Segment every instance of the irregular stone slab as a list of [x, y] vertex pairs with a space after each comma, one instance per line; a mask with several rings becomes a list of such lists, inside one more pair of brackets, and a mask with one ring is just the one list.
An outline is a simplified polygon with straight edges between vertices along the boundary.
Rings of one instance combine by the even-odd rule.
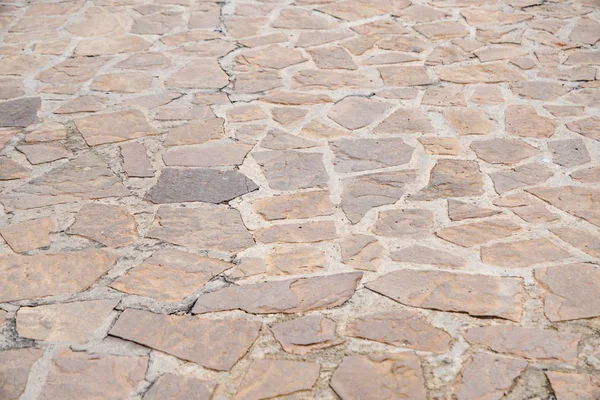
[[322, 276], [242, 285], [238, 286], [231, 286], [201, 295], [191, 311], [195, 314], [232, 310], [242, 310], [248, 313], [257, 314], [284, 313], [297, 313], [336, 307], [344, 303], [352, 297], [362, 276], [362, 272], [353, 272]]
[[0, 99], [5, 100], [16, 98], [25, 95], [25, 92], [23, 82], [21, 79], [5, 78], [0, 78]]
[[579, 263], [560, 266], [541, 268], [536, 269], [534, 274], [535, 278], [548, 293], [544, 298], [544, 313], [549, 320], [554, 322], [596, 317], [600, 315], [600, 269], [597, 264]]
[[449, 242], [465, 247], [470, 247], [487, 243], [491, 241], [508, 237], [520, 231], [521, 229], [520, 225], [516, 224], [505, 218], [496, 218], [458, 225], [445, 228], [436, 231], [437, 236]]
[[426, 68], [423, 66], [388, 66], [379, 68], [378, 69], [385, 85], [390, 86], [413, 86], [428, 85], [434, 83], [434, 81], [429, 75]]
[[144, 115], [139, 110], [130, 110], [111, 113], [91, 115], [74, 121], [77, 128], [84, 138], [88, 145], [93, 146], [108, 143], [120, 142], [149, 135], [154, 135], [157, 133], [148, 123]]
[[126, 246], [135, 242], [138, 239], [136, 222], [129, 212], [126, 207], [93, 203], [84, 205], [75, 217], [75, 223], [69, 227], [67, 233], [82, 236], [100, 243], [106, 246], [116, 248]]
[[583, 219], [597, 226], [600, 226], [600, 190], [591, 188], [571, 186], [564, 186], [560, 187], [544, 187], [529, 189], [527, 191], [550, 204], [568, 213]]
[[560, 261], [566, 258], [570, 257], [570, 253], [546, 238], [541, 238], [504, 243], [499, 243], [481, 247], [481, 258], [483, 262], [492, 265], [505, 268], [518, 268], [529, 267], [540, 263]]
[[[465, 364], [458, 378], [455, 388], [455, 395], [457, 400], [483, 399], [500, 399], [511, 387], [515, 379], [524, 371], [527, 366], [527, 362], [523, 360], [509, 358], [501, 356], [484, 353], [474, 353]], [[488, 372], [491, 370], [495, 371], [492, 377]]]
[[584, 44], [593, 45], [600, 40], [600, 23], [599, 23], [591, 19], [584, 18], [586, 19], [579, 19], [573, 30], [571, 32], [569, 38], [575, 42]]
[[212, 250], [236, 253], [254, 245], [254, 241], [244, 224], [238, 210], [219, 205], [211, 205], [207, 204], [194, 209], [186, 208], [175, 208], [164, 206], [159, 208], [147, 237], [153, 238], [190, 248]]
[[31, 173], [29, 169], [14, 161], [5, 157], [0, 157], [0, 181], [28, 178]]
[[259, 105], [252, 104], [250, 105], [237, 106], [228, 110], [226, 114], [228, 122], [245, 122], [264, 119], [268, 117]]
[[337, 235], [335, 224], [333, 221], [313, 221], [304, 223], [293, 223], [274, 225], [261, 229], [256, 232], [256, 240], [262, 243], [313, 243], [322, 241], [335, 239]]
[[299, 50], [287, 49], [289, 48], [279, 45], [273, 45], [265, 48], [255, 49], [245, 52], [236, 58], [237, 63], [254, 68], [282, 69], [293, 65], [301, 63], [307, 60]]
[[434, 129], [427, 116], [417, 109], [409, 108], [400, 108], [392, 114], [376, 127], [374, 131], [376, 133], [388, 133], [392, 134], [407, 133], [433, 133]]
[[377, 271], [382, 263], [382, 258], [384, 249], [375, 236], [357, 234], [359, 235], [354, 235], [348, 236], [340, 240], [341, 256], [341, 261], [346, 264], [356, 269], [362, 270]]
[[277, 92], [272, 94], [267, 95], [263, 98], [261, 100], [269, 103], [285, 105], [312, 105], [324, 103], [328, 103], [333, 102], [333, 99], [329, 96], [325, 94], [314, 94], [291, 92]]
[[510, 105], [506, 108], [505, 117], [506, 132], [511, 135], [515, 135], [523, 137], [538, 138], [547, 138], [553, 135], [557, 126], [557, 122], [549, 118], [540, 116], [531, 105]]
[[561, 140], [548, 142], [548, 147], [552, 154], [553, 162], [559, 165], [569, 168], [585, 164], [591, 160], [590, 156], [584, 141], [581, 139], [568, 139], [566, 140]]
[[102, 326], [120, 300], [115, 299], [111, 300], [101, 300], [45, 305], [34, 307], [21, 307], [17, 313], [17, 330], [20, 337], [53, 342], [86, 342], [93, 339], [94, 332]]
[[430, 236], [434, 221], [433, 213], [431, 211], [422, 209], [401, 209], [397, 210], [387, 210], [379, 213], [379, 218], [371, 230], [375, 234], [388, 237], [402, 237], [421, 238]]
[[146, 149], [143, 144], [136, 142], [131, 142], [120, 145], [121, 152], [121, 156], [123, 159], [122, 166], [128, 177], [137, 177], [141, 178], [154, 176], [154, 172], [149, 158]]
[[262, 168], [271, 188], [278, 190], [294, 190], [315, 187], [319, 187], [326, 186], [329, 180], [329, 176], [324, 167], [321, 153], [306, 153], [294, 151], [269, 151], [253, 153], [253, 157]]
[[33, 180], [26, 184], [15, 189], [8, 195], [0, 196], [0, 200], [8, 211], [41, 207], [49, 205], [71, 202], [81, 199], [96, 199], [110, 197], [118, 197], [129, 196], [130, 192], [125, 187], [118, 178], [97, 155], [91, 152], [87, 152]]
[[72, 114], [82, 112], [95, 112], [104, 110], [106, 108], [107, 98], [100, 96], [83, 96], [75, 98], [75, 99], [65, 103], [60, 107], [53, 112], [56, 114]]
[[479, 49], [474, 52], [481, 62], [485, 63], [485, 62], [502, 60], [503, 59], [513, 59], [517, 57], [525, 56], [529, 53], [529, 49], [519, 46], [501, 46], [497, 45], [495, 46], [486, 46], [485, 48]]
[[337, 69], [354, 70], [358, 69], [351, 56], [345, 49], [339, 46], [334, 46], [330, 47], [321, 47], [309, 50], [310, 55], [318, 68], [325, 69]]
[[336, 90], [340, 89], [349, 90], [363, 90], [376, 89], [381, 87], [382, 83], [381, 79], [374, 77], [367, 76], [362, 73], [352, 71], [330, 70], [319, 70], [305, 69], [297, 72], [292, 78], [292, 89], [305, 90]]
[[443, 137], [426, 136], [418, 138], [418, 140], [423, 146], [426, 153], [432, 155], [445, 155], [456, 156], [461, 155], [464, 151], [461, 143], [459, 139], [452, 137]]
[[574, 227], [564, 226], [566, 227], [559, 227], [549, 228], [549, 230], [560, 238], [574, 247], [593, 257], [600, 258], [600, 238], [586, 230]]
[[354, 224], [358, 222], [373, 208], [387, 204], [393, 204], [399, 200], [406, 191], [406, 186], [414, 182], [416, 175], [415, 171], [400, 171], [386, 172], [364, 175], [343, 180], [344, 188], [342, 196], [341, 206], [348, 219]]
[[261, 147], [267, 149], [280, 150], [309, 148], [318, 146], [317, 142], [280, 131], [281, 130], [272, 129], [267, 134], [260, 144]]
[[304, 362], [288, 360], [284, 360], [262, 359], [264, 360], [254, 360], [250, 366], [235, 397], [236, 400], [253, 400], [264, 399], [299, 393], [303, 391], [311, 390], [319, 376], [320, 366], [316, 363]]
[[[268, 24], [268, 19], [263, 17], [249, 18], [227, 17], [223, 19], [223, 23], [227, 29], [228, 33], [232, 36], [237, 39], [257, 35], [261, 28]], [[303, 10], [301, 11], [308, 12]]]
[[577, 360], [577, 347], [581, 337], [577, 335], [559, 332], [548, 329], [541, 329], [530, 327], [523, 327], [512, 325], [494, 325], [483, 327], [476, 327], [468, 329], [464, 336], [469, 343], [482, 345], [495, 352], [533, 359], [557, 361], [574, 364]]
[[427, 393], [420, 360], [412, 351], [392, 354], [374, 354], [345, 356], [333, 375], [330, 384], [336, 393], [343, 399], [367, 399], [371, 398], [392, 399], [408, 399], [423, 400], [427, 398]]
[[472, 142], [470, 147], [477, 155], [481, 159], [489, 163], [496, 164], [514, 164], [538, 154], [539, 150], [523, 141], [519, 140], [498, 138], [489, 140]]
[[161, 302], [177, 302], [194, 293], [216, 276], [228, 269], [233, 268], [232, 264], [219, 260], [177, 250], [164, 249], [156, 252], [140, 265], [128, 271], [124, 276], [120, 277], [112, 283], [110, 286], [122, 292], [151, 298]]
[[557, 69], [559, 68], [553, 68], [547, 67], [540, 71], [538, 75], [539, 77], [566, 81], [593, 81], [595, 77], [595, 69], [590, 67], [582, 66], [578, 66], [574, 67]]
[[24, 98], [2, 102], [0, 102], [0, 127], [26, 127], [30, 125], [38, 123], [39, 121], [37, 114], [38, 111], [41, 107], [41, 98], [37, 97], [32, 97], [28, 98]]
[[326, 253], [322, 250], [308, 246], [297, 246], [289, 247], [276, 247], [267, 255], [267, 261], [268, 267], [266, 272], [270, 275], [287, 275], [308, 274], [322, 271], [327, 262], [326, 257]]
[[25, 299], [34, 299], [49, 296], [58, 296], [76, 293], [87, 289], [110, 269], [118, 258], [116, 254], [102, 250], [86, 250], [82, 251], [40, 254], [32, 256], [12, 255], [0, 255], [0, 273], [7, 278], [0, 281], [0, 302], [7, 302]]
[[[121, 315], [114, 326], [110, 329], [109, 334], [126, 340], [130, 340], [188, 361], [194, 362], [204, 367], [220, 371], [228, 371], [243, 357], [257, 338], [261, 326], [260, 322], [230, 319], [226, 320], [205, 319], [193, 316], [180, 316], [156, 314], [146, 311], [127, 309]], [[152, 326], [151, 331], [146, 328]]]
[[434, 271], [399, 270], [384, 275], [364, 285], [369, 289], [403, 304], [416, 307], [455, 312], [465, 312], [472, 316], [497, 317], [517, 321], [522, 317], [522, 301], [523, 283], [521, 278], [499, 277]]
[[264, 259], [256, 257], [241, 257], [238, 264], [235, 268], [228, 272], [229, 276], [234, 279], [238, 279], [267, 273], [267, 268]]
[[442, 81], [446, 81], [463, 84], [478, 83], [495, 83], [506, 82], [523, 81], [527, 79], [522, 73], [512, 69], [506, 63], [496, 62], [492, 63], [455, 67], [447, 67], [439, 68], [436, 72], [438, 76]]
[[194, 121], [184, 125], [173, 128], [167, 133], [164, 145], [167, 146], [172, 146], [196, 144], [201, 144], [212, 140], [224, 138], [224, 129], [223, 125], [224, 121], [222, 118], [209, 118], [207, 119], [202, 119], [198, 121]]
[[80, 40], [77, 45], [74, 52], [75, 56], [89, 57], [94, 56], [110, 55], [126, 53], [135, 53], [146, 50], [152, 45], [151, 43], [138, 36], [129, 35], [112, 38], [93, 38]]
[[430, 176], [429, 184], [423, 189], [415, 195], [410, 197], [416, 200], [429, 200], [438, 198], [479, 196], [484, 193], [483, 182], [483, 175], [480, 170], [477, 162], [465, 160], [439, 160], [431, 171]]
[[383, 14], [402, 9], [410, 5], [410, 2], [405, 0], [386, 0], [382, 1], [366, 0], [359, 3], [355, 3], [351, 1], [342, 1], [329, 4], [319, 7], [318, 10], [343, 20], [352, 21], [374, 17]]
[[90, 88], [92, 90], [107, 92], [124, 93], [138, 93], [147, 90], [152, 85], [152, 77], [146, 73], [134, 72], [126, 72], [120, 73], [104, 74], [99, 76], [91, 83]]
[[203, 167], [233, 166], [242, 164], [248, 152], [251, 150], [252, 146], [241, 144], [231, 141], [209, 144], [199, 147], [178, 147], [165, 152], [162, 156], [165, 165], [170, 166]]
[[115, 65], [115, 67], [119, 68], [137, 70], [161, 70], [169, 68], [171, 65], [171, 61], [168, 57], [161, 53], [155, 52], [147, 52], [143, 53], [131, 54], [129, 57]]
[[[389, 37], [378, 41], [379, 37], [367, 38], [363, 39], [364, 43], [360, 43], [363, 47], [358, 55], [360, 55], [367, 50], [371, 49], [374, 43], [377, 43], [377, 47], [386, 50], [413, 53], [420, 53], [429, 49], [433, 46], [428, 42], [414, 36], [407, 35]], [[422, 79], [427, 79], [422, 75]], [[347, 44], [348, 42], [343, 43]]]
[[572, 90], [571, 88], [561, 84], [549, 82], [537, 81], [531, 81], [529, 82], [518, 82], [513, 84], [511, 88], [513, 93], [519, 96], [527, 99], [542, 100], [548, 101], [550, 100], [554, 100], [566, 94]]
[[466, 107], [467, 105], [461, 86], [457, 85], [450, 85], [452, 86], [438, 87], [428, 87], [422, 99], [421, 104], [440, 106]]
[[74, 352], [67, 348], [59, 351], [52, 361], [48, 375], [39, 398], [46, 400], [57, 399], [74, 400], [84, 398], [119, 398], [131, 396], [144, 378], [149, 361], [148, 357], [126, 356], [120, 356], [105, 354], [89, 354], [85, 352]]
[[456, 131], [460, 135], [486, 135], [492, 132], [496, 129], [496, 125], [490, 116], [483, 111], [475, 109], [463, 108], [456, 108], [444, 110], [443, 114], [448, 122]]
[[[140, 34], [154, 34], [161, 35], [169, 32], [183, 22], [182, 13], [169, 11], [163, 12], [155, 13], [138, 18], [135, 19], [131, 29], [131, 33]], [[189, 24], [192, 24], [191, 20]]]
[[85, 82], [95, 77], [98, 71], [107, 61], [107, 57], [79, 57], [75, 58], [70, 58], [54, 66], [39, 73], [35, 78], [44, 83], [55, 85], [77, 84]]
[[28, 380], [29, 373], [33, 364], [41, 357], [44, 351], [43, 349], [29, 348], [21, 348], [23, 349], [7, 350], [0, 352], [0, 398], [8, 400], [16, 400], [20, 398], [26, 387]]
[[334, 105], [328, 114], [328, 117], [347, 129], [353, 130], [360, 129], [374, 122], [390, 108], [389, 104], [382, 103], [362, 97], [349, 96]]
[[600, 118], [594, 117], [577, 120], [566, 124], [566, 127], [570, 130], [578, 133], [586, 137], [597, 140], [600, 140]]
[[145, 199], [157, 204], [168, 203], [193, 202], [198, 201], [216, 204], [227, 202], [235, 198], [258, 189], [257, 185], [243, 174], [232, 170], [226, 171], [196, 168], [177, 169], [173, 168], [164, 168], [156, 184], [146, 194]]
[[585, 115], [583, 106], [574, 106], [552, 105], [544, 105], [544, 109], [554, 116], [558, 117], [582, 116]]
[[166, 86], [174, 88], [191, 89], [220, 89], [228, 85], [229, 81], [229, 77], [221, 68], [216, 60], [206, 60], [201, 62], [195, 62], [175, 73], [165, 82]]
[[548, 167], [541, 163], [536, 162], [534, 163], [524, 164], [511, 169], [494, 172], [489, 174], [494, 184], [494, 187], [497, 193], [502, 194], [506, 192], [528, 186], [539, 184], [544, 182], [553, 176], [553, 172]]
[[[425, 65], [429, 65], [433, 66], [440, 65], [447, 65], [456, 63], [470, 59], [469, 55], [465, 53], [456, 47], [446, 46], [437, 46], [429, 55], [425, 61]], [[465, 102], [463, 101], [457, 100], [459, 104], [455, 104], [461, 106], [466, 106], [466, 104], [461, 104]], [[461, 43], [461, 39], [459, 39], [454, 42], [457, 44]], [[478, 45], [478, 41], [474, 43]]]
[[600, 51], [594, 50], [590, 51], [582, 50], [576, 50], [570, 54], [568, 59], [563, 63], [567, 65], [580, 64], [597, 65], [600, 61]]
[[578, 182], [585, 183], [596, 183], [600, 182], [600, 166], [595, 166], [597, 167], [592, 167], [579, 170], [571, 173], [571, 178]]
[[470, 33], [464, 24], [452, 21], [443, 21], [427, 24], [421, 24], [415, 25], [414, 29], [426, 37], [431, 40], [441, 40], [453, 38], [457, 38], [466, 36]]
[[494, 200], [494, 205], [510, 208], [512, 212], [513, 212], [525, 221], [533, 223], [544, 223], [554, 221], [559, 219], [559, 216], [549, 211], [542, 201], [535, 198], [524, 193], [517, 193]]
[[499, 213], [501, 212], [496, 210], [485, 208], [479, 207], [475, 205], [454, 199], [448, 199], [448, 216], [452, 221], [456, 221], [473, 218], [479, 218], [488, 217]]
[[[34, 73], [38, 69], [45, 65], [48, 61], [48, 57], [30, 54], [15, 54], [11, 55], [9, 54], [4, 56], [2, 60], [0, 60], [0, 75], [5, 76], [28, 76]], [[36, 39], [40, 39], [40, 37], [36, 35]]]
[[[285, 127], [291, 126], [295, 126], [302, 122], [307, 114], [308, 114], [308, 110], [292, 107], [277, 107], [271, 109], [272, 116], [273, 120]], [[309, 146], [304, 145], [301, 147], [295, 147], [297, 148], [314, 147], [316, 143]], [[283, 132], [278, 130], [273, 130], [269, 132]], [[288, 135], [294, 137], [294, 135]], [[291, 147], [285, 147], [288, 148], [293, 148]]]
[[401, 138], [383, 138], [379, 139], [339, 139], [329, 143], [335, 155], [333, 163], [337, 172], [354, 172], [372, 169], [376, 169], [407, 164], [410, 160], [414, 151], [414, 147], [407, 145]]
[[296, 8], [286, 8], [281, 11], [278, 17], [271, 25], [274, 28], [312, 30], [334, 29], [338, 26], [327, 18], [318, 13], [312, 13], [307, 10]]
[[390, 253], [390, 258], [394, 261], [412, 264], [431, 265], [453, 268], [460, 268], [466, 266], [466, 260], [461, 257], [445, 251], [417, 245], [413, 245]]
[[450, 349], [451, 336], [443, 330], [435, 327], [419, 314], [415, 312], [403, 310], [384, 312], [372, 314], [356, 318], [348, 325], [345, 331], [345, 335], [376, 341], [392, 345], [398, 347], [437, 353], [446, 353]]
[[23, 153], [31, 164], [36, 165], [54, 161], [72, 156], [72, 153], [59, 145], [51, 144], [35, 144], [31, 145], [26, 145], [16, 146], [19, 151]]
[[589, 399], [591, 400], [600, 396], [600, 377], [591, 374], [581, 373], [569, 373], [550, 371], [545, 372], [557, 400], [582, 399]]
[[8, 225], [0, 228], [0, 234], [13, 251], [20, 253], [51, 245], [50, 234], [55, 228], [53, 221], [48, 216], [36, 219]]
[[180, 398], [182, 399], [211, 400], [213, 393], [217, 386], [217, 383], [212, 381], [204, 381], [195, 378], [166, 373], [157, 380], [144, 395], [144, 400], [154, 400], [175, 399]]
[[267, 220], [292, 219], [299, 219], [330, 215], [334, 213], [334, 206], [330, 199], [330, 192], [323, 190], [288, 194], [258, 199], [254, 203], [254, 210]]
[[289, 321], [275, 324], [271, 329], [275, 338], [286, 352], [299, 355], [305, 355], [315, 350], [331, 347], [343, 343], [344, 339], [339, 339], [336, 335], [336, 324], [335, 322], [320, 315], [308, 315]]

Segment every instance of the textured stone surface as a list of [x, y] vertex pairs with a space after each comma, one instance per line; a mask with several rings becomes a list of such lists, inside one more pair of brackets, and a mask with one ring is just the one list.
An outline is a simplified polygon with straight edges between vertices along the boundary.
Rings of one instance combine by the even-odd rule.
[[256, 241], [264, 243], [311, 243], [335, 239], [337, 235], [336, 227], [333, 221], [315, 221], [304, 223], [292, 223], [273, 225], [267, 228], [262, 229], [256, 232]]
[[414, 148], [406, 144], [402, 139], [392, 138], [384, 138], [380, 139], [341, 139], [331, 142], [331, 147], [335, 155], [334, 164], [335, 169], [339, 172], [352, 172], [375, 169], [406, 164], [410, 161]]
[[302, 153], [294, 151], [272, 151], [264, 152], [254, 153], [254, 157], [258, 164], [262, 166], [267, 179], [272, 189], [283, 190], [289, 190], [325, 186], [329, 179], [329, 176], [322, 163], [322, 155], [318, 153]]
[[412, 264], [432, 265], [440, 267], [457, 268], [463, 267], [466, 265], [466, 261], [461, 257], [445, 251], [418, 245], [413, 245], [390, 253], [390, 258], [394, 261]]
[[359, 234], [345, 237], [341, 239], [340, 243], [341, 251], [341, 260], [342, 262], [351, 266], [355, 269], [373, 271], [377, 271], [382, 264], [382, 258], [384, 249], [375, 236]]
[[38, 219], [21, 222], [2, 227], [0, 227], [0, 234], [14, 252], [21, 253], [50, 245], [51, 241], [50, 234], [55, 228], [53, 221], [47, 217], [43, 217]]
[[390, 298], [403, 304], [417, 307], [458, 312], [464, 312], [476, 316], [494, 316], [514, 320], [519, 320], [522, 313], [521, 297], [523, 289], [521, 280], [517, 278], [499, 277], [432, 271], [401, 270], [386, 274], [379, 278], [366, 284], [367, 288]]
[[233, 142], [214, 142], [198, 147], [178, 147], [171, 149], [163, 154], [163, 162], [168, 166], [203, 167], [205, 168], [212, 167], [233, 166], [242, 164], [251, 147]]
[[158, 400], [179, 398], [183, 399], [192, 398], [199, 400], [210, 400], [218, 383], [211, 381], [204, 381], [199, 379], [167, 373], [161, 376], [149, 389], [144, 396], [144, 400]]
[[483, 186], [483, 176], [477, 163], [473, 161], [453, 160], [439, 160], [431, 171], [429, 183], [424, 189], [413, 197], [418, 200], [425, 200], [443, 197], [465, 197], [481, 195], [484, 191]]
[[336, 334], [336, 326], [335, 322], [320, 315], [307, 315], [296, 319], [276, 324], [271, 329], [275, 338], [280, 344], [284, 350], [290, 353], [300, 355], [305, 355], [312, 351], [330, 347], [343, 343], [343, 340], [339, 339]]
[[224, 171], [209, 169], [185, 169], [165, 168], [159, 178], [157, 184], [148, 191], [145, 198], [154, 203], [173, 203], [198, 201], [217, 204], [226, 202], [257, 189], [257, 185], [244, 175], [236, 171]]
[[527, 191], [557, 208], [583, 219], [597, 226], [600, 226], [600, 209], [598, 205], [600, 201], [600, 193], [597, 189], [591, 188], [572, 186], [564, 186], [560, 187], [543, 187], [531, 189]]
[[133, 110], [106, 114], [94, 115], [75, 120], [75, 125], [86, 141], [90, 146], [94, 146], [107, 143], [118, 142], [155, 134], [154, 129], [147, 123], [146, 119], [142, 113], [138, 111]]
[[75, 217], [75, 223], [69, 227], [68, 233], [85, 237], [98, 242], [106, 246], [116, 248], [126, 246], [135, 242], [138, 236], [136, 222], [125, 207], [100, 204], [85, 204]]
[[499, 243], [481, 247], [481, 258], [483, 262], [496, 266], [506, 268], [518, 268], [527, 267], [546, 262], [563, 260], [571, 254], [553, 242], [545, 238]]
[[4, 102], [0, 102], [0, 127], [26, 127], [38, 122], [37, 112], [41, 106], [41, 99], [37, 97], [33, 98], [26, 98]]
[[328, 114], [330, 118], [345, 128], [352, 130], [360, 129], [372, 123], [381, 116], [384, 112], [388, 110], [389, 106], [383, 103], [379, 103], [362, 97], [346, 97], [335, 105]]
[[6, 350], [0, 353], [0, 395], [4, 399], [11, 400], [15, 400], [20, 398], [26, 387], [31, 367], [43, 355], [43, 350], [35, 348], [23, 348], [21, 349]]
[[153, 177], [154, 174], [151, 162], [147, 155], [147, 149], [140, 143], [134, 142], [131, 142], [120, 145], [121, 153], [123, 160], [122, 166], [124, 170], [129, 177], [138, 177], [140, 178]]
[[[262, 323], [245, 320], [211, 320], [198, 317], [161, 315], [139, 310], [127, 310], [122, 313], [117, 321], [110, 330], [110, 335], [133, 341], [152, 348], [168, 353], [185, 360], [191, 361], [208, 368], [220, 371], [229, 371], [247, 351], [257, 338]], [[145, 326], [153, 326], [154, 330], [147, 330]]]
[[235, 399], [246, 399], [250, 400], [271, 398], [278, 396], [296, 393], [311, 389], [319, 376], [320, 365], [314, 363], [285, 360], [278, 360], [264, 359], [253, 361], [245, 375], [240, 388], [236, 394]]
[[520, 231], [520, 226], [507, 219], [496, 218], [458, 225], [453, 226], [441, 229], [436, 232], [437, 236], [452, 243], [467, 247], [483, 244], [495, 240], [506, 238]]
[[284, 194], [279, 196], [259, 199], [254, 202], [254, 210], [267, 220], [294, 219], [298, 219], [307, 218], [330, 215], [334, 213], [333, 205], [331, 201], [329, 192], [322, 190], [317, 190], [313, 191], [291, 194]]
[[25, 155], [30, 163], [34, 165], [46, 163], [70, 157], [72, 154], [71, 152], [58, 145], [50, 144], [33, 144], [31, 145], [27, 145], [17, 146], [17, 149]]
[[582, 399], [591, 399], [600, 396], [600, 379], [597, 375], [584, 373], [567, 373], [563, 372], [547, 371], [545, 373], [558, 400], [567, 400], [571, 398]]
[[422, 209], [402, 209], [398, 210], [393, 210], [383, 211], [379, 213], [379, 217], [371, 230], [375, 234], [383, 236], [392, 237], [406, 238], [410, 237], [415, 238], [422, 238], [430, 235], [433, 225], [433, 214], [431, 211]]
[[479, 158], [489, 163], [496, 164], [514, 164], [538, 154], [539, 151], [534, 147], [520, 140], [502, 139], [494, 139], [487, 141], [476, 141], [471, 144], [471, 149], [474, 150], [478, 157]]

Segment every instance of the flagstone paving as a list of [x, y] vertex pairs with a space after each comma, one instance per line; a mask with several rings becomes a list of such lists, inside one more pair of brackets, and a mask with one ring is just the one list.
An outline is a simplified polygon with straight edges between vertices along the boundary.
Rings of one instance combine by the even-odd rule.
[[600, 2], [589, 0], [0, 0], [0, 399], [141, 399], [261, 399], [600, 400]]

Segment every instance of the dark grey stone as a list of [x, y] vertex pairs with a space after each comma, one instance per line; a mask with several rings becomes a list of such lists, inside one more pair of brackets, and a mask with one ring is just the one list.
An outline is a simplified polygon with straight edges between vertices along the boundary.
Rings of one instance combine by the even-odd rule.
[[0, 127], [25, 127], [39, 122], [37, 115], [37, 111], [41, 108], [41, 99], [38, 97], [33, 97], [31, 98], [24, 98], [0, 103]]
[[197, 201], [217, 204], [226, 202], [242, 195], [258, 189], [258, 186], [244, 175], [236, 171], [223, 171], [210, 169], [194, 168], [177, 169], [173, 168], [165, 168], [159, 178], [157, 184], [150, 189], [144, 198], [154, 203], [172, 203]]

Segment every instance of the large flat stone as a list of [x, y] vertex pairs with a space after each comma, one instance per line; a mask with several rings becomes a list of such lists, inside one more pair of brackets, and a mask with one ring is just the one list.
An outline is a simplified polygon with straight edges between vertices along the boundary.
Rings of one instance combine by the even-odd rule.
[[544, 164], [539, 162], [533, 162], [526, 164], [522, 164], [510, 169], [502, 170], [490, 173], [489, 175], [494, 183], [494, 188], [498, 194], [502, 194], [517, 189], [542, 183], [548, 180], [554, 174], [552, 170]]
[[48, 217], [41, 218], [8, 225], [4, 227], [0, 227], [0, 234], [11, 248], [14, 252], [20, 253], [51, 245], [50, 234], [55, 228], [53, 221]]
[[431, 235], [434, 221], [433, 213], [429, 210], [421, 209], [391, 209], [379, 213], [379, 217], [371, 230], [375, 234], [388, 237], [421, 238]]
[[505, 82], [522, 81], [526, 79], [522, 73], [512, 69], [505, 63], [496, 62], [492, 63], [455, 67], [447, 67], [441, 68], [436, 71], [439, 77], [442, 81], [446, 81], [463, 84], [478, 83], [496, 83]]
[[42, 355], [45, 350], [34, 348], [21, 348], [23, 349], [7, 350], [0, 352], [0, 398], [7, 400], [15, 400], [20, 399], [26, 387], [31, 367]]
[[522, 268], [546, 262], [559, 261], [569, 257], [571, 254], [547, 238], [534, 239], [492, 244], [481, 248], [481, 258], [483, 262], [492, 265], [505, 268]]
[[320, 315], [308, 315], [289, 321], [279, 323], [274, 325], [271, 329], [275, 338], [286, 352], [299, 355], [305, 355], [315, 350], [331, 347], [343, 343], [343, 339], [339, 339], [336, 334], [336, 324], [335, 322]]
[[209, 169], [193, 168], [180, 169], [172, 168], [165, 168], [154, 186], [146, 194], [145, 199], [157, 204], [164, 203], [197, 202], [195, 201], [217, 204], [227, 202], [235, 198], [258, 189], [257, 185], [251, 180], [237, 171], [225, 171]]
[[508, 219], [502, 218], [496, 218], [447, 227], [437, 231], [436, 235], [441, 238], [452, 243], [465, 247], [470, 247], [487, 243], [491, 241], [508, 237], [520, 231], [521, 227]]
[[162, 157], [165, 165], [170, 166], [201, 167], [210, 167], [233, 166], [240, 165], [243, 163], [246, 156], [252, 147], [244, 144], [239, 144], [235, 142], [218, 142], [204, 145], [200, 147], [177, 147], [163, 153]]
[[329, 180], [329, 176], [323, 164], [321, 153], [308, 153], [293, 151], [270, 151], [253, 153], [253, 157], [262, 168], [271, 188], [279, 190], [293, 190], [306, 188], [326, 186]]
[[258, 199], [254, 202], [254, 210], [267, 220], [294, 219], [299, 219], [330, 215], [335, 212], [333, 204], [330, 199], [330, 192], [323, 190], [313, 191], [289, 194], [285, 194], [278, 196], [267, 197]]
[[335, 157], [333, 164], [337, 172], [352, 172], [382, 168], [403, 165], [410, 162], [415, 147], [407, 145], [401, 138], [382, 138], [380, 139], [340, 139], [333, 141], [330, 145]]
[[93, 146], [109, 143], [119, 142], [149, 135], [154, 135], [157, 133], [148, 123], [145, 116], [139, 110], [129, 110], [103, 114], [97, 114], [82, 118], [74, 121], [77, 128], [84, 138], [88, 145]]
[[546, 371], [545, 373], [549, 381], [557, 400], [568, 400], [573, 399], [592, 400], [600, 397], [600, 377], [598, 374], [578, 373], [571, 373], [551, 371]]
[[31, 97], [29, 98], [24, 98], [10, 101], [0, 102], [0, 127], [25, 127], [39, 122], [37, 113], [41, 106], [41, 98], [37, 97]]
[[479, 196], [484, 193], [483, 180], [483, 175], [477, 162], [468, 160], [439, 160], [435, 165], [431, 171], [428, 185], [414, 196], [411, 197], [416, 200], [430, 200], [438, 198]]
[[262, 324], [254, 321], [230, 319], [224, 320], [206, 319], [193, 316], [181, 316], [156, 314], [146, 311], [127, 309], [121, 315], [109, 332], [110, 335], [129, 340], [198, 364], [204, 367], [220, 371], [228, 371], [243, 357], [257, 338]]
[[319, 376], [320, 366], [316, 363], [287, 360], [264, 359], [253, 361], [245, 375], [241, 385], [234, 399], [237, 400], [255, 400], [272, 398], [290, 394], [300, 393], [311, 389], [316, 382]]
[[550, 204], [568, 213], [583, 219], [597, 226], [600, 226], [600, 190], [593, 188], [574, 186], [563, 186], [559, 187], [541, 187], [526, 190], [532, 194]]
[[166, 373], [159, 378], [150, 388], [143, 397], [144, 400], [187, 399], [204, 400], [211, 400], [215, 389], [218, 383], [211, 381], [204, 381], [196, 378]]
[[67, 233], [81, 236], [98, 242], [108, 247], [113, 247], [117, 248], [129, 245], [135, 242], [138, 238], [136, 221], [126, 208], [127, 207], [102, 204], [85, 204], [76, 215], [74, 224], [69, 227]]

